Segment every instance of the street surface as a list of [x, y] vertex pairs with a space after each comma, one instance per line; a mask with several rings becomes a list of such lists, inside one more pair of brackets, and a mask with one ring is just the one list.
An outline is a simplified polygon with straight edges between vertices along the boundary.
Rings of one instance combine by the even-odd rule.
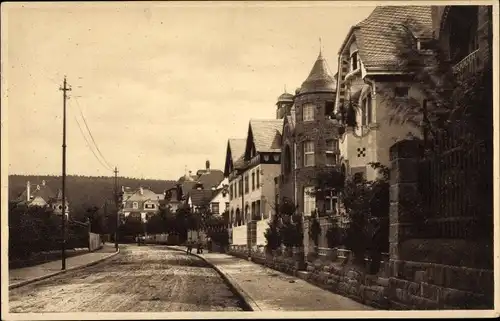
[[217, 272], [196, 256], [189, 256], [182, 252], [169, 250], [161, 246], [148, 246], [120, 245], [121, 253], [117, 256], [91, 267], [67, 273], [9, 291], [9, 307], [11, 313], [48, 312], [164, 312], [187, 311], [243, 311], [241, 302], [231, 291]]

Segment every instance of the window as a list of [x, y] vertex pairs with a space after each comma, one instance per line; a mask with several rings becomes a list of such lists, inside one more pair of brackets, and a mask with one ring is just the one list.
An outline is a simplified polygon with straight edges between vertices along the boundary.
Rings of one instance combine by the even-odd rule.
[[231, 183], [229, 189], [229, 199], [232, 200], [233, 198], [233, 183]]
[[358, 51], [356, 51], [352, 53], [351, 58], [351, 71], [354, 71], [358, 69], [359, 68], [358, 63]]
[[155, 204], [149, 203], [145, 203], [144, 206], [145, 209], [155, 209]]
[[334, 102], [332, 101], [329, 101], [325, 102], [325, 115], [328, 116], [332, 116], [334, 111]]
[[219, 204], [218, 202], [214, 202], [212, 203], [211, 204], [211, 212], [214, 214], [219, 214]]
[[353, 180], [356, 182], [361, 182], [363, 180], [364, 176], [365, 175], [361, 172], [355, 172], [353, 176]]
[[304, 190], [304, 215], [309, 217], [316, 208], [316, 199], [315, 195], [311, 194], [314, 192], [314, 187], [305, 187]]
[[314, 142], [310, 141], [308, 141], [304, 143], [304, 166], [306, 167], [315, 165], [314, 150]]
[[252, 172], [252, 191], [255, 190], [255, 172]]
[[333, 191], [329, 191], [325, 196], [325, 210], [328, 212], [334, 212], [336, 211], [337, 199], [337, 193]]
[[313, 121], [314, 119], [315, 106], [312, 104], [307, 104], [303, 106], [303, 121]]
[[239, 181], [238, 196], [239, 197], [241, 197], [243, 193], [243, 176]]
[[258, 167], [256, 174], [256, 186], [257, 184], [256, 188], [259, 189], [260, 187], [260, 170]]
[[395, 90], [395, 96], [398, 98], [404, 98], [408, 97], [409, 89], [409, 87], [396, 87]]
[[225, 211], [229, 211], [230, 203], [229, 202], [225, 202]]
[[132, 205], [133, 209], [138, 209], [138, 202], [133, 202], [133, 207]]
[[249, 176], [250, 175], [246, 174], [244, 180], [245, 180], [244, 185], [245, 183], [245, 194], [249, 193]]
[[326, 148], [325, 152], [326, 156], [326, 165], [328, 166], [332, 166], [336, 164], [337, 162], [337, 155], [336, 151], [338, 150], [338, 140], [332, 139], [326, 141]]
[[371, 124], [373, 120], [372, 107], [372, 98], [371, 94], [368, 94], [367, 98], [366, 96], [366, 105], [367, 123], [370, 124]]
[[262, 213], [261, 204], [260, 200], [257, 200], [255, 206], [255, 213], [259, 220], [262, 218]]

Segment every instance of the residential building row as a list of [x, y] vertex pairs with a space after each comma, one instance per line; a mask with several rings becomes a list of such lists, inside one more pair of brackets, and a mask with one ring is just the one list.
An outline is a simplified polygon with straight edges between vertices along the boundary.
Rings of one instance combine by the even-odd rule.
[[182, 206], [186, 206], [194, 212], [208, 211], [216, 215], [222, 215], [229, 207], [228, 190], [224, 178], [223, 171], [216, 169], [212, 169], [207, 159], [204, 169], [199, 169], [194, 175], [192, 171], [186, 171], [185, 175], [181, 176], [174, 184], [169, 184], [163, 192], [157, 193], [150, 189], [142, 186], [135, 189], [123, 186], [120, 195], [121, 205], [119, 212], [122, 218], [131, 216], [140, 219], [145, 222], [153, 215], [157, 214], [159, 210], [169, 208], [170, 211], [175, 212]]
[[333, 192], [323, 193], [321, 198], [314, 195], [315, 181], [319, 172], [339, 171], [347, 176], [357, 176], [372, 180], [377, 178], [378, 172], [371, 167], [370, 162], [389, 166], [389, 148], [396, 142], [409, 136], [421, 137], [421, 132], [411, 125], [393, 121], [396, 104], [412, 101], [422, 107], [431, 103], [425, 101], [422, 84], [415, 80], [412, 68], [402, 63], [402, 53], [411, 50], [424, 60], [432, 58], [431, 42], [436, 38], [442, 43], [447, 56], [454, 65], [454, 71], [474, 71], [481, 59], [481, 47], [485, 50], [483, 55], [490, 55], [489, 42], [478, 35], [488, 34], [487, 23], [491, 16], [491, 7], [484, 6], [378, 6], [366, 19], [351, 27], [334, 59], [338, 60], [338, 67], [334, 75], [330, 70], [324, 53], [320, 51], [307, 77], [294, 94], [285, 92], [277, 98], [275, 119], [250, 119], [246, 137], [227, 139], [224, 175], [228, 181], [229, 191], [229, 214], [233, 244], [245, 244], [249, 243], [248, 231], [240, 227], [252, 221], [267, 221], [285, 198], [296, 204], [298, 213], [308, 217], [315, 211], [338, 216], [342, 211]]

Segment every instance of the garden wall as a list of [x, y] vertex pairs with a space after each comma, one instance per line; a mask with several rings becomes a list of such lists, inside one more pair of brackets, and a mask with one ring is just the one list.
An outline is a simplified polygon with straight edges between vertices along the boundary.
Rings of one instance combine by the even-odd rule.
[[102, 242], [100, 234], [92, 233], [90, 231], [89, 236], [89, 249], [90, 251], [94, 251], [99, 249], [102, 248]]
[[233, 227], [232, 232], [232, 244], [237, 245], [247, 245], [247, 226], [245, 225], [241, 225], [243, 226], [239, 226]]

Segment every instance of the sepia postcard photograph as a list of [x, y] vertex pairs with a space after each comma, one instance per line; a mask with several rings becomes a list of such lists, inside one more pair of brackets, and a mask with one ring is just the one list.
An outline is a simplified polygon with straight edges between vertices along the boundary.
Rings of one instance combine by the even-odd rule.
[[2, 320], [92, 320], [173, 319], [498, 317], [499, 204], [498, 5], [497, 1], [338, 1], [137, 1], [3, 2], [1, 6], [1, 232]]

